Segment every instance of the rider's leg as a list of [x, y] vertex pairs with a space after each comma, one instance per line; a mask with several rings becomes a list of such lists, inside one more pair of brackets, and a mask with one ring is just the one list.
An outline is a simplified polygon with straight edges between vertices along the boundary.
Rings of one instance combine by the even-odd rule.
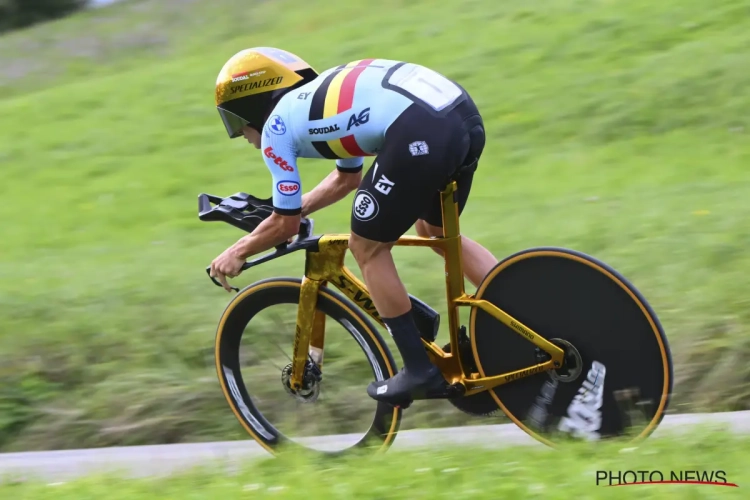
[[418, 383], [427, 375], [435, 375], [430, 370], [433, 366], [422, 343], [420, 335], [411, 313], [412, 306], [405, 288], [399, 277], [391, 253], [392, 243], [385, 243], [371, 240], [352, 234], [349, 241], [349, 247], [359, 266], [368, 290], [377, 310], [392, 336], [402, 356], [405, 366]]
[[[371, 167], [366, 173], [354, 198], [352, 209], [350, 248], [361, 269], [366, 286], [404, 361], [404, 368], [388, 380], [372, 382], [366, 391], [372, 398], [394, 404], [405, 404], [414, 399], [446, 394], [448, 385], [439, 369], [431, 363], [411, 313], [411, 303], [394, 265], [390, 250], [394, 242], [421, 218], [435, 225], [441, 224], [439, 192], [460, 166], [473, 158], [478, 158], [484, 137], [480, 118], [472, 101], [466, 98], [462, 103], [441, 115], [415, 104], [406, 109], [388, 129], [384, 143]], [[459, 206], [463, 206], [469, 193], [471, 176], [457, 179]], [[438, 221], [422, 214], [437, 212]], [[470, 133], [471, 123], [481, 129]]]
[[[463, 270], [466, 277], [474, 286], [478, 286], [481, 281], [499, 261], [484, 247], [475, 241], [467, 237], [462, 235], [461, 239], [462, 259]], [[443, 228], [440, 226], [435, 226], [420, 218], [415, 225], [418, 236], [426, 237], [443, 237]], [[435, 252], [444, 257], [442, 249], [437, 248], [432, 248]]]
[[392, 242], [385, 243], [367, 239], [351, 233], [349, 244], [349, 248], [358, 264], [375, 306], [382, 317], [394, 317], [404, 314], [412, 307], [404, 286], [400, 280], [391, 254]]

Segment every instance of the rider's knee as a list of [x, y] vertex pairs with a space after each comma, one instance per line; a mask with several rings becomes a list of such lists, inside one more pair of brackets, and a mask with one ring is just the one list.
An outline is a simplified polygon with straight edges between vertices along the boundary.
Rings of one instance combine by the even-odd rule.
[[371, 260], [382, 252], [389, 252], [394, 243], [385, 243], [367, 239], [352, 233], [351, 232], [349, 240], [349, 249], [359, 265], [365, 264]]

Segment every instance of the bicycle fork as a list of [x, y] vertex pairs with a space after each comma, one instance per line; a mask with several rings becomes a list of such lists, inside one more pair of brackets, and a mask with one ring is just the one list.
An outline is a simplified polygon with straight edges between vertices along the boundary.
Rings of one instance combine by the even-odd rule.
[[290, 387], [295, 391], [301, 389], [307, 360], [311, 358], [318, 367], [322, 366], [323, 356], [325, 325], [325, 314], [316, 308], [319, 289], [323, 282], [311, 279], [305, 276], [302, 281], [298, 306], [291, 375], [290, 380]]

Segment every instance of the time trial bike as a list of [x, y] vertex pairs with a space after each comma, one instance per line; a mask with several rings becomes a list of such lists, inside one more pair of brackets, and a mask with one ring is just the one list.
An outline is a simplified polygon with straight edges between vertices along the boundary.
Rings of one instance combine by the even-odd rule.
[[[410, 295], [424, 347], [449, 384], [449, 391], [438, 396], [469, 415], [487, 415], [502, 411], [513, 424], [541, 442], [553, 447], [570, 439], [600, 439], [623, 436], [637, 440], [645, 438], [659, 425], [672, 394], [673, 370], [669, 344], [657, 316], [640, 292], [613, 268], [591, 256], [567, 248], [545, 247], [525, 249], [503, 259], [489, 272], [472, 295], [465, 292], [455, 182], [450, 182], [441, 193], [444, 237], [401, 236], [396, 246], [436, 247], [444, 252], [448, 342], [441, 346], [436, 342], [441, 316], [426, 303]], [[399, 368], [376, 325], [384, 326], [363, 282], [345, 266], [349, 234], [313, 235], [313, 220], [303, 217], [297, 238], [243, 264], [243, 271], [304, 250], [304, 272], [301, 277], [270, 277], [238, 289], [221, 315], [215, 337], [215, 362], [221, 389], [241, 426], [265, 449], [275, 454], [286, 445], [302, 446], [326, 453], [339, 453], [364, 446], [384, 450], [393, 443], [409, 401], [396, 407], [367, 398], [365, 388], [369, 381], [390, 378]], [[199, 218], [203, 221], [223, 221], [249, 233], [272, 212], [271, 200], [238, 193], [225, 198], [206, 194], [199, 195]], [[469, 308], [468, 325], [461, 324], [460, 308]], [[286, 306], [286, 312], [260, 317], [277, 306]], [[270, 404], [272, 394], [282, 394], [285, 402]], [[271, 359], [272, 369], [260, 368], [264, 359]], [[263, 348], [261, 342], [272, 338], [276, 345]], [[322, 406], [320, 414], [310, 411]]]

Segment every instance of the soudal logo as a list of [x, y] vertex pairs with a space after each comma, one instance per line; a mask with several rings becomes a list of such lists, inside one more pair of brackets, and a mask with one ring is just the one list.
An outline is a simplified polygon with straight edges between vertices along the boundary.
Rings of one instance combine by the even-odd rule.
[[294, 167], [288, 164], [288, 162], [280, 156], [276, 155], [271, 146], [265, 148], [263, 152], [266, 157], [274, 160], [273, 163], [279, 166], [282, 170], [290, 172], [294, 171]]
[[299, 191], [300, 187], [299, 183], [295, 181], [281, 181], [277, 183], [277, 191], [281, 194], [285, 196], [289, 196], [293, 195]]
[[265, 79], [236, 86], [230, 88], [231, 94], [243, 93], [250, 90], [265, 87], [276, 85], [281, 83], [284, 77], [280, 76], [278, 77]]
[[341, 130], [340, 129], [338, 125], [334, 125], [332, 126], [323, 127], [317, 128], [310, 128], [309, 130], [309, 134], [312, 135], [321, 134], [325, 134], [337, 131]]
[[259, 76], [267, 72], [264, 70], [252, 72], [248, 71], [235, 74], [232, 75], [232, 82], [236, 82], [246, 80], [250, 78], [250, 77]]

